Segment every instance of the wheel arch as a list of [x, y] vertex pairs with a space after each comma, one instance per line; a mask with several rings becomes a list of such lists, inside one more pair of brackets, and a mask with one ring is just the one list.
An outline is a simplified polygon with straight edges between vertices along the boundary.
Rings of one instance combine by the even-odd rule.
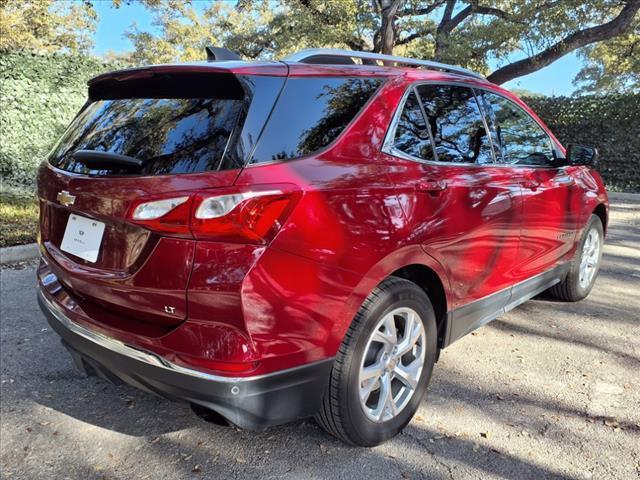
[[448, 305], [450, 305], [450, 284], [444, 268], [435, 258], [425, 252], [421, 245], [410, 245], [402, 248], [385, 257], [372, 267], [354, 290], [346, 304], [346, 321], [337, 327], [340, 331], [336, 332], [339, 338], [343, 338], [354, 316], [367, 297], [374, 289], [378, 285], [390, 276], [394, 276], [407, 279], [417, 284], [427, 293], [434, 307], [438, 328], [438, 348], [443, 348], [448, 326]]
[[431, 268], [423, 264], [411, 264], [400, 268], [390, 274], [392, 276], [402, 278], [410, 281], [418, 285], [428, 296], [431, 302], [435, 312], [438, 335], [438, 348], [444, 348], [447, 330], [447, 300], [444, 285], [437, 273]]
[[606, 235], [607, 231], [608, 219], [608, 215], [607, 208], [604, 203], [599, 203], [594, 209], [592, 213], [593, 214], [599, 217], [602, 223], [604, 234]]

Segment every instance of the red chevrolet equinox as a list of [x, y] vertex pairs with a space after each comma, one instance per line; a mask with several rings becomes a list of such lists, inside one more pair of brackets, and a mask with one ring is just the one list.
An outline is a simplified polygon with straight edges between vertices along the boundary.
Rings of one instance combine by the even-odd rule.
[[607, 194], [595, 166], [597, 151], [574, 144], [565, 149], [543, 123], [520, 99], [469, 70], [433, 62], [335, 49], [304, 50], [281, 61], [247, 63], [220, 49], [211, 49], [209, 62], [141, 67], [104, 74], [88, 82], [88, 100], [38, 171], [41, 261], [38, 272], [40, 306], [81, 371], [191, 404], [198, 413], [247, 429], [258, 429], [311, 416], [326, 430], [347, 443], [371, 447], [393, 437], [407, 425], [421, 403], [441, 349], [543, 291], [569, 302], [587, 297], [598, 274], [608, 216]]

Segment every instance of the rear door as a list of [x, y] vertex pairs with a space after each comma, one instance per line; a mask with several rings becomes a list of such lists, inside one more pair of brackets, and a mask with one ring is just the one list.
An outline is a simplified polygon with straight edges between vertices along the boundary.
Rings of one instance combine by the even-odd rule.
[[579, 208], [580, 197], [578, 187], [568, 171], [571, 167], [558, 167], [554, 165], [554, 160], [559, 153], [551, 138], [531, 115], [506, 97], [486, 91], [478, 93], [487, 109], [494, 136], [493, 142], [496, 147], [497, 161], [509, 170], [511, 177], [521, 183], [523, 193], [521, 242], [517, 261], [518, 267], [515, 273], [519, 281], [526, 279], [551, 269], [570, 253], [575, 243], [576, 232], [580, 227], [576, 223], [578, 216], [570, 214]]
[[[283, 84], [284, 77], [237, 77], [230, 73], [169, 71], [165, 67], [161, 70], [147, 69], [108, 77], [90, 86], [89, 100], [39, 169], [38, 187], [41, 209], [41, 240], [45, 257], [67, 291], [79, 302], [94, 305], [140, 320], [168, 326], [181, 322], [187, 315], [186, 290], [191, 271], [195, 246], [189, 227], [190, 192], [229, 186], [233, 184]], [[162, 199], [177, 203], [171, 218], [156, 222], [132, 222], [132, 215], [138, 205]], [[259, 93], [261, 101], [253, 102]]]
[[391, 142], [386, 147], [388, 152], [407, 161], [390, 169], [390, 174], [398, 186], [402, 204], [412, 229], [411, 235], [414, 241], [422, 243], [427, 253], [436, 258], [447, 270], [454, 299], [450, 308], [456, 311], [451, 334], [452, 341], [485, 322], [505, 305], [510, 295], [509, 288], [513, 283], [513, 268], [518, 248], [520, 229], [520, 186], [512, 180], [506, 170], [495, 165], [490, 140], [476, 99], [471, 88], [452, 85], [425, 84], [410, 92]]

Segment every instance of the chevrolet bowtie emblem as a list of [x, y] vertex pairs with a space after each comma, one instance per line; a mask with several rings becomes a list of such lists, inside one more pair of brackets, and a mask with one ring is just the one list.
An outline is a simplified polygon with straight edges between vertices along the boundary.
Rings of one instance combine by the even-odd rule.
[[65, 206], [73, 205], [74, 202], [76, 197], [72, 195], [67, 191], [63, 190], [64, 191], [59, 192], [56, 197], [59, 203]]

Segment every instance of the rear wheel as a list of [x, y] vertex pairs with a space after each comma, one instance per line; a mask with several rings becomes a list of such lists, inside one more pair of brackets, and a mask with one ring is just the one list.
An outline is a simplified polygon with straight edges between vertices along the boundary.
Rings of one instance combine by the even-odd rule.
[[579, 301], [586, 297], [592, 289], [599, 271], [602, 255], [602, 251], [604, 235], [603, 225], [599, 217], [595, 215], [591, 215], [583, 234], [581, 241], [571, 262], [569, 271], [563, 281], [551, 288], [549, 292], [557, 298], [568, 301]]
[[354, 319], [338, 352], [320, 412], [316, 416], [317, 421], [327, 432], [348, 443], [363, 446], [377, 445], [399, 433], [413, 417], [424, 395], [434, 366], [437, 348], [437, 336], [435, 315], [430, 300], [423, 290], [413, 283], [400, 278], [390, 277], [379, 285], [367, 298]]

